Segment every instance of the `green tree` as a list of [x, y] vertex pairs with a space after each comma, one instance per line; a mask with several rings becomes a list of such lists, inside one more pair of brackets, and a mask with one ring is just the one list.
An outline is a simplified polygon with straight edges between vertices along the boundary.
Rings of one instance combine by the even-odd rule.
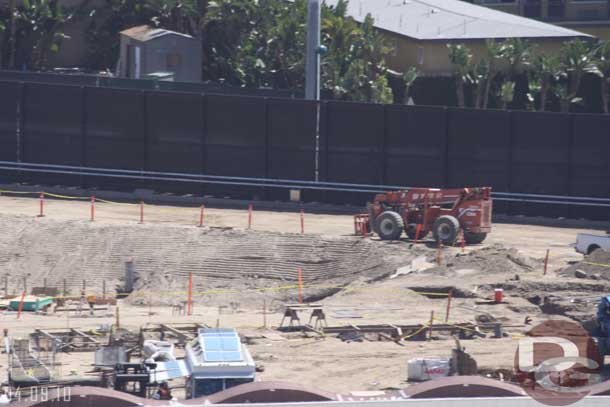
[[9, 52], [18, 52], [19, 57], [17, 64], [39, 69], [45, 66], [49, 52], [57, 52], [63, 39], [67, 38], [63, 32], [64, 25], [73, 19], [74, 13], [67, 13], [58, 0], [23, 0], [21, 5], [17, 6], [14, 12], [15, 36], [14, 40], [15, 48]]
[[604, 40], [599, 42], [596, 51], [596, 58], [594, 62], [597, 68], [596, 74], [600, 77], [600, 88], [603, 112], [607, 114], [609, 111], [608, 102], [609, 104], [610, 82], [610, 41]]
[[563, 76], [563, 70], [559, 57], [542, 54], [535, 58], [532, 65], [532, 69], [528, 72], [530, 93], [527, 97], [533, 105], [537, 97], [539, 100], [539, 111], [546, 111], [547, 101], [549, 93], [556, 94], [555, 88], [557, 84]]
[[580, 102], [581, 98], [577, 97], [583, 75], [586, 73], [597, 73], [597, 68], [595, 62], [595, 58], [596, 48], [590, 43], [577, 39], [564, 43], [560, 51], [559, 58], [564, 72], [557, 89], [560, 100], [561, 111], [568, 112], [572, 104]]
[[402, 78], [405, 85], [405, 89], [404, 94], [403, 103], [406, 104], [409, 102], [411, 88], [415, 82], [419, 75], [419, 73], [416, 67], [411, 67], [403, 74]]
[[506, 109], [509, 103], [512, 103], [514, 96], [515, 86], [515, 82], [510, 81], [506, 81], [508, 82], [504, 82], [501, 86], [500, 93], [500, 99], [502, 103], [502, 109]]
[[147, 0], [145, 7], [149, 9], [152, 15], [151, 22], [156, 26], [198, 37], [201, 33], [200, 26], [200, 20], [204, 13], [208, 5], [202, 1], [194, 0]]
[[491, 91], [491, 87], [499, 72], [501, 67], [501, 63], [505, 58], [506, 52], [506, 48], [503, 43], [488, 39], [486, 42], [486, 56], [488, 60], [487, 71], [485, 82], [485, 87], [482, 108], [487, 109], [489, 102], [489, 98]]
[[506, 70], [507, 76], [514, 79], [517, 76], [527, 73], [531, 66], [533, 58], [533, 54], [535, 47], [527, 40], [519, 38], [509, 38], [503, 42], [502, 47], [503, 48], [502, 53], [507, 62], [507, 66]]
[[463, 44], [449, 44], [447, 45], [449, 52], [449, 60], [454, 66], [456, 70], [454, 75], [455, 79], [457, 101], [459, 107], [465, 107], [465, 86], [471, 82], [472, 61], [473, 57], [471, 51]]

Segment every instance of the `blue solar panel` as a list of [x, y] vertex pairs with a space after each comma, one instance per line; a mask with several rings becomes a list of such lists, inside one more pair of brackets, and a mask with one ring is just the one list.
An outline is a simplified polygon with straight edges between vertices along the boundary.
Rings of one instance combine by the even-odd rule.
[[204, 360], [208, 362], [218, 362], [241, 361], [244, 359], [241, 351], [241, 345], [239, 337], [234, 329], [205, 329], [200, 331], [200, 339], [204, 353], [203, 354]]
[[234, 362], [243, 360], [242, 353], [238, 351], [236, 352], [211, 351], [209, 351], [208, 353], [207, 350], [204, 354], [205, 361], [210, 362]]

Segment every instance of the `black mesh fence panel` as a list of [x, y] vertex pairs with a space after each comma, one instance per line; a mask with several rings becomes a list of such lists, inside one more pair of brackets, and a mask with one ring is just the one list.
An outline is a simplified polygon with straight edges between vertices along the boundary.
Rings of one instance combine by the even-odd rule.
[[[384, 105], [337, 102], [327, 102], [323, 108], [325, 111], [320, 126], [322, 155], [320, 160], [322, 179], [327, 181], [360, 184], [383, 184], [383, 148], [385, 133]], [[326, 199], [330, 202], [362, 205], [371, 198], [369, 193], [343, 192], [329, 192]]]
[[[40, 84], [26, 84], [24, 88], [24, 116], [22, 138], [22, 160], [26, 162], [79, 166], [83, 164], [83, 87]], [[46, 173], [30, 173], [24, 176], [24, 180], [37, 184], [81, 185], [81, 177], [77, 175], [69, 175]]]
[[[265, 99], [261, 98], [237, 97], [210, 95], [206, 96], [205, 137], [206, 144], [204, 162], [206, 174], [230, 176], [255, 177], [267, 177], [267, 119]], [[207, 189], [207, 193], [220, 197], [227, 196], [245, 199], [263, 199], [264, 192], [261, 188], [224, 185], [210, 185]]]
[[[513, 133], [512, 138], [511, 192], [560, 195], [569, 195], [568, 181], [570, 164], [570, 120], [569, 115], [561, 115], [550, 113], [526, 112], [513, 112], [511, 128]], [[511, 211], [516, 214], [533, 215], [544, 215], [550, 217], [560, 217], [567, 216], [568, 210], [567, 206], [544, 204], [526, 203], [511, 203]]]
[[[19, 157], [18, 148], [19, 148], [17, 128], [18, 118], [18, 106], [20, 102], [21, 92], [21, 84], [13, 83], [0, 82], [0, 119], [0, 160], [7, 161], [17, 161]], [[20, 178], [20, 174], [13, 171], [8, 171], [0, 170], [0, 182], [12, 182]]]
[[445, 109], [427, 107], [387, 106], [386, 111], [386, 117], [387, 137], [385, 149], [385, 185], [399, 185], [413, 187], [435, 187], [442, 186], [444, 182], [446, 135], [446, 116]]
[[[604, 115], [573, 115], [572, 120], [571, 163], [569, 175], [569, 191], [572, 195], [609, 198], [610, 194], [610, 137], [610, 116]], [[610, 219], [610, 208], [577, 206], [570, 208], [570, 217], [593, 219]]]
[[[134, 170], [146, 170], [145, 97], [144, 92], [98, 88], [86, 88], [86, 165], [90, 167], [110, 168]], [[86, 182], [101, 188], [113, 188], [123, 190], [132, 190], [139, 187], [151, 187], [145, 182], [107, 178], [99, 178], [91, 177]]]
[[[313, 181], [315, 176], [316, 103], [308, 101], [269, 99], [267, 103], [269, 148], [268, 153], [268, 174], [270, 178], [281, 179], [289, 179]], [[268, 194], [270, 199], [289, 200], [289, 191], [285, 189], [269, 189]], [[306, 201], [318, 200], [320, 195], [318, 191], [303, 190], [300, 198]]]
[[[198, 174], [203, 170], [203, 159], [202, 140], [204, 124], [203, 119], [203, 97], [198, 95], [157, 92], [149, 92], [147, 96], [147, 127], [148, 132], [147, 145], [148, 169], [155, 171]], [[182, 193], [202, 194], [204, 187], [200, 184], [174, 182], [154, 181], [155, 190]]]

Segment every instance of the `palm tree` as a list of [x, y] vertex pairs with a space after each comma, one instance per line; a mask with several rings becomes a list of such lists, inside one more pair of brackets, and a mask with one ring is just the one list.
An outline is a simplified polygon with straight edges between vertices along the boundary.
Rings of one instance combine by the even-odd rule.
[[502, 109], [506, 109], [508, 104], [512, 102], [514, 98], [515, 84], [515, 82], [511, 81], [507, 81], [502, 84], [500, 92], [500, 98], [502, 102]]
[[520, 38], [511, 38], [504, 41], [502, 45], [502, 53], [504, 57], [508, 62], [507, 73], [509, 77], [513, 78], [528, 71], [531, 66], [534, 47], [528, 40], [524, 40]]
[[463, 44], [447, 44], [449, 51], [449, 59], [456, 69], [455, 75], [456, 93], [458, 105], [460, 107], [465, 107], [465, 99], [464, 86], [471, 81], [470, 77], [470, 73], [472, 69], [472, 54], [468, 48]]
[[497, 41], [488, 39], [486, 42], [486, 47], [488, 62], [489, 60], [487, 77], [485, 83], [484, 97], [482, 106], [485, 110], [488, 106], [491, 89], [491, 86], [496, 77], [499, 72], [499, 62], [505, 58], [506, 48], [503, 43], [498, 43]]
[[596, 73], [597, 69], [595, 62], [595, 58], [596, 48], [590, 43], [578, 39], [564, 43], [560, 51], [560, 61], [564, 71], [563, 80], [560, 84], [560, 96], [561, 110], [568, 113], [571, 104], [581, 100], [577, 96], [582, 78], [585, 73]]
[[419, 74], [416, 67], [410, 67], [403, 75], [403, 80], [405, 84], [405, 90], [404, 94], [403, 103], [405, 104], [409, 103], [410, 91], [413, 85]]
[[537, 93], [539, 97], [539, 111], [546, 111], [547, 99], [549, 92], [555, 93], [554, 88], [563, 75], [563, 71], [562, 66], [558, 57], [542, 54], [533, 60], [532, 68], [529, 72], [529, 84], [530, 92], [534, 95], [530, 95], [530, 100], [533, 102]]

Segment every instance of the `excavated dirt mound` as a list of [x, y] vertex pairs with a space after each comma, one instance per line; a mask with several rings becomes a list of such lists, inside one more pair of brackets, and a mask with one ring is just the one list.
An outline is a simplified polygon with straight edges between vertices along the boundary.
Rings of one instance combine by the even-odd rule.
[[589, 255], [585, 256], [583, 261], [575, 263], [559, 271], [558, 274], [567, 277], [572, 277], [599, 280], [606, 280], [610, 281], [610, 251], [601, 250], [597, 250]]
[[[23, 286], [23, 277], [27, 277], [28, 287], [41, 286], [46, 278], [46, 285], [62, 288], [64, 278], [70, 291], [76, 294], [86, 279], [87, 289], [100, 292], [104, 280], [109, 291], [123, 284], [126, 260], [134, 259], [136, 273], [136, 290], [148, 292], [137, 301], [158, 301], [174, 292], [185, 290], [189, 272], [193, 273], [194, 289], [197, 294], [211, 290], [238, 290], [267, 287], [270, 291], [253, 291], [280, 299], [295, 298], [296, 290], [273, 290], [274, 287], [292, 285], [297, 281], [297, 270], [301, 267], [304, 284], [330, 286], [306, 292], [310, 298], [323, 297], [337, 290], [331, 286], [345, 285], [357, 279], [376, 279], [394, 271], [394, 267], [387, 264], [375, 243], [357, 237], [335, 237], [306, 234], [285, 234], [264, 232], [151, 225], [107, 225], [81, 222], [9, 217], [0, 217], [0, 226], [4, 232], [0, 238], [0, 266], [9, 278], [10, 291], [19, 292]], [[234, 291], [227, 294], [235, 300]], [[239, 295], [240, 300], [245, 300], [244, 295]]]

